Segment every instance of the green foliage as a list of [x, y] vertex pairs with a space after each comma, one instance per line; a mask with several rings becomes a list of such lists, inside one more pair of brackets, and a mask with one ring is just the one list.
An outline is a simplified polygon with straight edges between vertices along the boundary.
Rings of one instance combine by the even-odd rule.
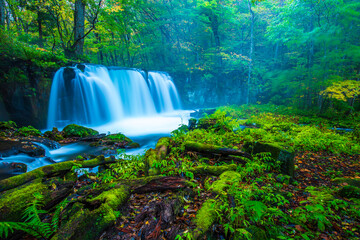
[[9, 130], [15, 130], [17, 128], [17, 124], [15, 122], [11, 121], [3, 121], [1, 122], [0, 123], [0, 129]]
[[27, 137], [28, 136], [40, 136], [41, 134], [41, 132], [37, 129], [31, 126], [27, 126], [29, 127], [23, 127], [19, 128], [16, 134], [18, 135]]
[[64, 137], [84, 137], [88, 136], [95, 135], [99, 134], [99, 132], [95, 130], [85, 127], [74, 124], [70, 124], [65, 127], [62, 132], [63, 132]]
[[127, 139], [126, 136], [120, 133], [116, 134], [114, 134], [106, 136], [105, 139], [113, 140], [122, 141], [126, 140]]
[[23, 231], [37, 238], [42, 239], [50, 239], [59, 226], [59, 221], [61, 212], [68, 202], [67, 200], [62, 201], [61, 203], [57, 205], [55, 212], [52, 219], [51, 223], [41, 221], [40, 215], [47, 214], [46, 210], [41, 210], [42, 207], [43, 197], [40, 193], [34, 193], [34, 201], [25, 209], [23, 214], [24, 222], [0, 222], [0, 237], [5, 237], [9, 236], [9, 233], [13, 233], [15, 229], [16, 230]]

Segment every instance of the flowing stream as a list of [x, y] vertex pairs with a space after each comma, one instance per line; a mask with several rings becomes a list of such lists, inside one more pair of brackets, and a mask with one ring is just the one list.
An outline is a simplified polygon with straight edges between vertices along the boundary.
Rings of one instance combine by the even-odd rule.
[[[160, 137], [169, 136], [171, 131], [175, 130], [182, 124], [188, 124], [191, 111], [182, 110], [180, 98], [174, 83], [170, 75], [164, 72], [152, 71], [147, 72], [140, 70], [115, 67], [107, 67], [100, 65], [80, 65], [85, 68], [78, 67], [65, 67], [58, 70], [54, 77], [50, 96], [47, 126], [49, 130], [56, 126], [60, 130], [68, 124], [73, 123], [93, 128], [102, 133], [116, 133], [121, 132], [140, 144], [141, 148], [125, 150], [127, 154], [143, 154], [148, 148], [153, 148]], [[36, 158], [21, 154], [3, 158], [1, 162], [14, 163], [26, 163], [29, 171], [52, 163], [70, 160], [83, 153], [92, 154], [99, 150], [84, 143], [79, 142], [63, 146], [58, 149], [49, 149], [43, 145], [36, 143], [47, 151], [44, 157]]]

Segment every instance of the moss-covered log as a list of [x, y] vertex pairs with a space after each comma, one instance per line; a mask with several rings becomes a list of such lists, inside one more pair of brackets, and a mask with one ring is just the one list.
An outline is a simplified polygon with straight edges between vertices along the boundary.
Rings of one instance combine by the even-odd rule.
[[235, 164], [229, 164], [231, 165], [213, 166], [202, 166], [191, 168], [187, 171], [189, 171], [195, 174], [206, 175], [213, 175], [218, 176], [227, 171], [235, 171], [237, 167], [237, 165]]
[[212, 225], [215, 223], [217, 215], [216, 212], [219, 208], [221, 204], [221, 201], [212, 199], [210, 199], [205, 201], [199, 211], [197, 212], [196, 217], [194, 221], [197, 227], [193, 230], [192, 235], [192, 239], [199, 239], [207, 232], [208, 232]]
[[70, 211], [72, 213], [64, 225], [62, 225], [52, 240], [66, 240], [70, 239], [74, 240], [87, 239], [87, 240], [98, 239], [103, 231], [115, 224], [117, 216], [116, 212], [120, 207], [120, 206], [126, 202], [130, 194], [129, 189], [123, 185], [118, 188], [114, 188], [104, 192], [92, 199], [87, 200], [88, 204], [79, 203], [75, 203]]
[[188, 142], [186, 143], [185, 144], [185, 149], [188, 151], [193, 151], [201, 153], [215, 155], [213, 154], [218, 154], [226, 156], [230, 156], [231, 155], [236, 156], [240, 156], [248, 159], [252, 159], [252, 158], [251, 154], [238, 150], [230, 148], [224, 148], [219, 146], [207, 144], [198, 143], [194, 142]]
[[22, 218], [23, 212], [30, 203], [34, 201], [34, 193], [39, 193], [44, 196], [44, 200], [43, 204], [45, 209], [50, 209], [64, 199], [72, 190], [74, 183], [73, 181], [65, 181], [59, 178], [51, 178], [44, 182], [40, 179], [35, 180], [27, 183], [17, 188], [12, 189], [4, 192], [0, 194], [0, 221], [11, 221], [18, 222], [23, 220]]
[[91, 160], [83, 161], [70, 161], [58, 163], [53, 164], [42, 167], [26, 173], [9, 178], [0, 181], [0, 192], [3, 191], [14, 188], [28, 182], [37, 178], [49, 177], [50, 176], [64, 175], [74, 167], [81, 165], [81, 168], [92, 168], [97, 166], [116, 162], [116, 160], [109, 158], [104, 158], [104, 156], [99, 156], [96, 158]]

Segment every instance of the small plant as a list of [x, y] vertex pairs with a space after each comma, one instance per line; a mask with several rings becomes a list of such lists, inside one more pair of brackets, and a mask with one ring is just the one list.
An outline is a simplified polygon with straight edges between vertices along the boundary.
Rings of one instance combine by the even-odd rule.
[[44, 197], [39, 193], [35, 193], [34, 196], [35, 200], [25, 209], [23, 216], [25, 222], [0, 222], [0, 237], [4, 237], [7, 238], [9, 234], [14, 232], [14, 230], [18, 230], [23, 231], [37, 238], [49, 240], [58, 228], [60, 216], [62, 211], [69, 201], [65, 200], [57, 206], [51, 222], [42, 222], [40, 216], [42, 214], [47, 214], [47, 211], [40, 209], [43, 207], [43, 203]]

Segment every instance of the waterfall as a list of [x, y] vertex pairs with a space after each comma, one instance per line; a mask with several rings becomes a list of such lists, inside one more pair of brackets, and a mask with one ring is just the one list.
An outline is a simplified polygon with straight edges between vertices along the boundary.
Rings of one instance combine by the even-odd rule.
[[175, 86], [171, 78], [167, 73], [159, 72], [152, 72], [146, 73], [140, 70], [134, 69], [128, 69], [112, 67], [108, 68], [100, 65], [81, 65], [83, 69], [76, 67], [68, 67], [59, 69], [56, 73], [54, 77], [50, 95], [47, 128], [58, 127], [63, 127], [70, 123], [74, 123], [84, 125], [96, 126], [118, 121], [128, 118], [147, 116], [153, 116], [157, 114], [171, 112], [181, 108], [180, 99]]
[[171, 78], [167, 73], [161, 72], [149, 72], [149, 76], [150, 88], [153, 98], [157, 108], [157, 112], [163, 112], [172, 111], [176, 109], [181, 109], [180, 99], [175, 86]]

